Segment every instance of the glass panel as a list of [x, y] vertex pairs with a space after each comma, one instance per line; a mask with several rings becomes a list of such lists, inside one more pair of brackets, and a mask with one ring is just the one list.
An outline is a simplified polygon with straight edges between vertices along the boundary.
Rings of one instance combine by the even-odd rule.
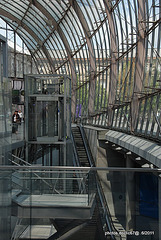
[[[160, 178], [154, 174], [150, 172], [138, 172], [132, 171], [122, 172], [120, 168], [120, 171], [97, 171], [101, 182], [101, 186], [103, 190], [105, 199], [107, 206], [106, 210], [109, 216], [112, 221], [111, 229], [107, 229], [105, 233], [106, 236], [118, 236], [127, 237], [130, 239], [135, 239], [137, 235], [138, 239], [159, 239], [158, 233], [159, 221], [158, 222], [159, 214], [159, 193], [158, 189]], [[106, 228], [108, 225], [106, 221]]]
[[[127, 169], [121, 170], [121, 168], [111, 170], [108, 168], [97, 169], [98, 176], [95, 171], [89, 171], [84, 168], [71, 168], [71, 169], [56, 167], [48, 167], [41, 169], [41, 166], [36, 169], [28, 169], [24, 167], [14, 169], [1, 167], [0, 172], [1, 190], [1, 213], [0, 217], [1, 225], [1, 229], [4, 239], [9, 239], [7, 227], [10, 223], [9, 219], [12, 218], [12, 225], [11, 229], [12, 237], [19, 237], [26, 234], [32, 237], [36, 234], [40, 234], [39, 231], [35, 232], [35, 229], [41, 229], [41, 237], [50, 232], [45, 230], [51, 230], [52, 234], [60, 232], [52, 224], [59, 219], [66, 219], [67, 222], [74, 218], [74, 221], [81, 220], [91, 222], [93, 217], [97, 218], [97, 227], [101, 229], [105, 236], [118, 239], [125, 237], [132, 239], [149, 239], [159, 240], [159, 230], [160, 178], [153, 169], [146, 170], [137, 168], [132, 170]], [[89, 209], [91, 215], [85, 220], [81, 214], [85, 214], [84, 209]], [[87, 230], [92, 234], [91, 230], [87, 224]], [[11, 206], [11, 192], [12, 194], [12, 209]], [[59, 207], [64, 210], [59, 212]], [[81, 206], [81, 212], [77, 211]], [[12, 181], [12, 192], [11, 189], [11, 179]], [[95, 203], [96, 197], [97, 193], [97, 200]], [[69, 208], [73, 210], [68, 211]]]
[[[11, 128], [12, 124], [11, 119], [12, 119], [11, 112], [11, 83], [9, 79], [1, 77], [0, 86], [0, 165], [8, 165], [10, 160], [11, 142]], [[2, 239], [10, 240], [9, 239], [10, 235], [11, 215], [11, 172], [9, 171], [0, 171], [0, 235]], [[3, 61], [1, 66], [2, 68], [3, 66]]]
[[11, 14], [16, 18], [19, 20], [21, 20], [21, 19], [23, 16], [23, 12], [18, 11], [16, 12], [17, 9], [12, 8], [10, 4], [6, 4], [4, 8], [4, 5], [3, 7], [0, 5], [2, 9], [3, 9], [7, 12]]

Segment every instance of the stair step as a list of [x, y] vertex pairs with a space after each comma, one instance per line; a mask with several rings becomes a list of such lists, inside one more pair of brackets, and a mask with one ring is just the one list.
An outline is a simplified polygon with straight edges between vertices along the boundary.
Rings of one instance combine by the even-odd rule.
[[88, 158], [84, 144], [81, 134], [81, 133], [78, 128], [73, 129], [72, 127], [73, 136], [75, 141], [78, 156], [80, 163], [81, 166], [89, 167], [90, 164], [89, 163]]

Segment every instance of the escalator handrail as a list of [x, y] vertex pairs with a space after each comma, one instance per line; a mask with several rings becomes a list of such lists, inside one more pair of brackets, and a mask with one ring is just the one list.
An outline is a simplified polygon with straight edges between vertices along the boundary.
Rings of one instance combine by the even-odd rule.
[[[74, 155], [76, 160], [76, 164], [79, 165], [80, 165], [79, 161], [78, 154], [75, 141], [74, 138], [72, 130], [71, 132], [71, 139], [73, 143], [73, 147]], [[75, 165], [75, 162], [74, 163]]]
[[81, 123], [79, 126], [79, 127], [83, 141], [87, 155], [90, 165], [92, 168], [94, 165], [94, 161], [92, 161], [91, 157], [88, 150], [87, 144], [83, 130], [82, 125]]
[[[77, 147], [76, 149], [76, 144], [73, 134], [72, 130], [71, 133], [71, 139], [73, 144], [73, 148], [74, 154], [76, 161], [76, 165], [74, 160], [74, 165], [79, 166], [80, 166], [80, 162], [78, 156]], [[85, 181], [83, 181], [80, 186], [81, 186], [79, 190], [82, 194], [82, 190], [84, 193], [85, 187]], [[82, 178], [83, 179], [84, 179], [83, 175], [82, 175], [80, 170], [80, 175]], [[76, 174], [77, 176], [77, 173]]]

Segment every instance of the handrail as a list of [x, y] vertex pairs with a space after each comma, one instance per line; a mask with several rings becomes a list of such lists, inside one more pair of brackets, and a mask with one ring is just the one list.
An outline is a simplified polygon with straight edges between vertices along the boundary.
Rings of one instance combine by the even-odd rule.
[[[110, 232], [113, 232], [113, 229], [115, 232], [119, 232], [118, 231], [115, 227], [111, 218], [111, 216], [107, 203], [101, 184], [99, 177], [96, 171], [97, 187], [99, 196], [101, 204], [102, 204], [102, 207], [104, 211], [106, 218], [106, 222]], [[85, 135], [84, 130], [81, 124], [79, 126], [80, 130], [84, 143], [87, 155], [89, 159], [90, 164], [92, 164], [92, 166], [96, 166], [95, 165], [92, 154], [91, 153], [90, 151], [89, 153], [89, 149], [87, 145], [87, 140]], [[114, 235], [112, 235], [110, 236], [114, 239], [116, 239]], [[121, 235], [118, 234], [117, 236], [120, 236], [120, 239], [122, 239]]]
[[[73, 133], [71, 130], [71, 139], [73, 144], [73, 148], [74, 154], [76, 161], [78, 167], [80, 165], [78, 157], [78, 155], [75, 142], [73, 135]], [[75, 163], [75, 162], [74, 161], [74, 163]]]
[[[52, 189], [54, 190], [52, 191], [56, 190], [52, 188], [54, 187], [50, 184], [37, 174], [33, 172], [33, 173], [37, 178], [41, 180]], [[18, 157], [13, 154], [11, 156], [15, 158], [29, 166], [33, 166], [31, 164], [22, 159]], [[11, 162], [18, 166], [22, 166], [21, 165], [12, 160], [9, 159]], [[60, 194], [58, 191], [57, 192]]]
[[20, 158], [13, 154], [11, 154], [11, 156], [26, 164], [27, 165], [31, 166], [31, 164], [24, 160]]
[[[76, 165], [79, 166], [80, 166], [80, 161], [79, 161], [77, 149], [73, 134], [72, 130], [71, 132], [71, 139], [73, 143], [73, 148], [74, 154], [76, 161]], [[87, 179], [84, 179], [84, 177], [82, 177], [82, 181], [80, 183], [79, 189], [80, 193], [84, 192], [86, 188], [86, 185], [85, 184]], [[79, 172], [82, 173], [82, 171]], [[75, 162], [74, 163], [75, 165]], [[89, 171], [88, 172], [89, 174]]]
[[89, 162], [91, 167], [94, 166], [94, 161], [91, 160], [91, 157], [88, 150], [87, 144], [83, 130], [82, 125], [81, 123], [79, 126], [81, 134], [83, 141], [86, 151]]
[[60, 173], [59, 173], [54, 185], [53, 192], [55, 191], [56, 192], [59, 194], [62, 194], [60, 192], [56, 190], [56, 185], [58, 181]]
[[21, 166], [4, 165], [0, 165], [0, 170], [34, 170], [38, 172], [39, 171], [45, 170], [46, 172], [47, 170], [51, 173], [52, 171], [56, 171], [58, 170], [62, 171], [66, 171], [70, 170], [77, 171], [79, 172], [80, 170], [85, 172], [94, 171], [94, 172], [99, 171], [104, 171], [121, 172], [119, 171], [126, 172], [142, 172], [155, 173], [155, 174], [159, 173], [159, 174], [161, 173], [161, 169], [159, 168], [152, 168], [148, 167], [140, 168], [134, 168], [116, 167], [80, 167], [62, 166], [27, 166], [19, 165]]
[[[56, 180], [53, 188], [52, 185], [51, 185], [41, 177], [35, 173], [33, 171], [33, 173], [36, 177], [37, 178], [38, 178], [48, 185], [52, 190], [54, 193], [54, 191], [59, 194], [63, 194], [59, 192], [56, 188], [56, 183], [57, 185], [58, 180], [63, 179], [65, 178], [61, 178], [59, 177], [60, 175], [60, 171], [57, 177], [55, 178], [51, 178], [54, 180]], [[80, 177], [78, 178], [77, 176], [77, 179], [81, 180], [80, 183], [79, 191], [80, 190], [81, 192], [79, 193], [83, 193], [85, 191], [84, 182], [84, 177]], [[30, 166], [32, 166], [31, 164], [20, 158], [12, 154], [12, 156], [13, 156], [23, 162]], [[14, 161], [9, 159], [9, 161], [10, 161], [14, 164], [18, 166], [23, 166], [19, 164]], [[70, 178], [71, 180], [75, 178]]]
[[[80, 166], [79, 157], [78, 159], [78, 154], [75, 141], [73, 136], [73, 132], [71, 130], [71, 139], [73, 144], [73, 148], [74, 154], [76, 161], [76, 165], [79, 166]], [[84, 177], [83, 179], [82, 177], [83, 181], [81, 181], [79, 188], [80, 193], [84, 192], [85, 188], [85, 184]], [[80, 173], [81, 174], [82, 174], [81, 170]], [[75, 166], [75, 161], [74, 164]], [[77, 176], [77, 173], [76, 174]]]

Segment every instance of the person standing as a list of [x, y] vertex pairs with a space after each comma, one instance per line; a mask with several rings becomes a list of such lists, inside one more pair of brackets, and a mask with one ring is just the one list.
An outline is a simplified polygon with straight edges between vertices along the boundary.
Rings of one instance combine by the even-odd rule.
[[23, 114], [21, 110], [20, 111], [19, 109], [18, 114], [20, 118], [20, 121], [22, 124], [23, 120]]
[[20, 122], [20, 117], [18, 113], [18, 111], [15, 111], [12, 117], [12, 122], [13, 124], [12, 129], [12, 133], [16, 133], [17, 135], [18, 129], [18, 125]]

